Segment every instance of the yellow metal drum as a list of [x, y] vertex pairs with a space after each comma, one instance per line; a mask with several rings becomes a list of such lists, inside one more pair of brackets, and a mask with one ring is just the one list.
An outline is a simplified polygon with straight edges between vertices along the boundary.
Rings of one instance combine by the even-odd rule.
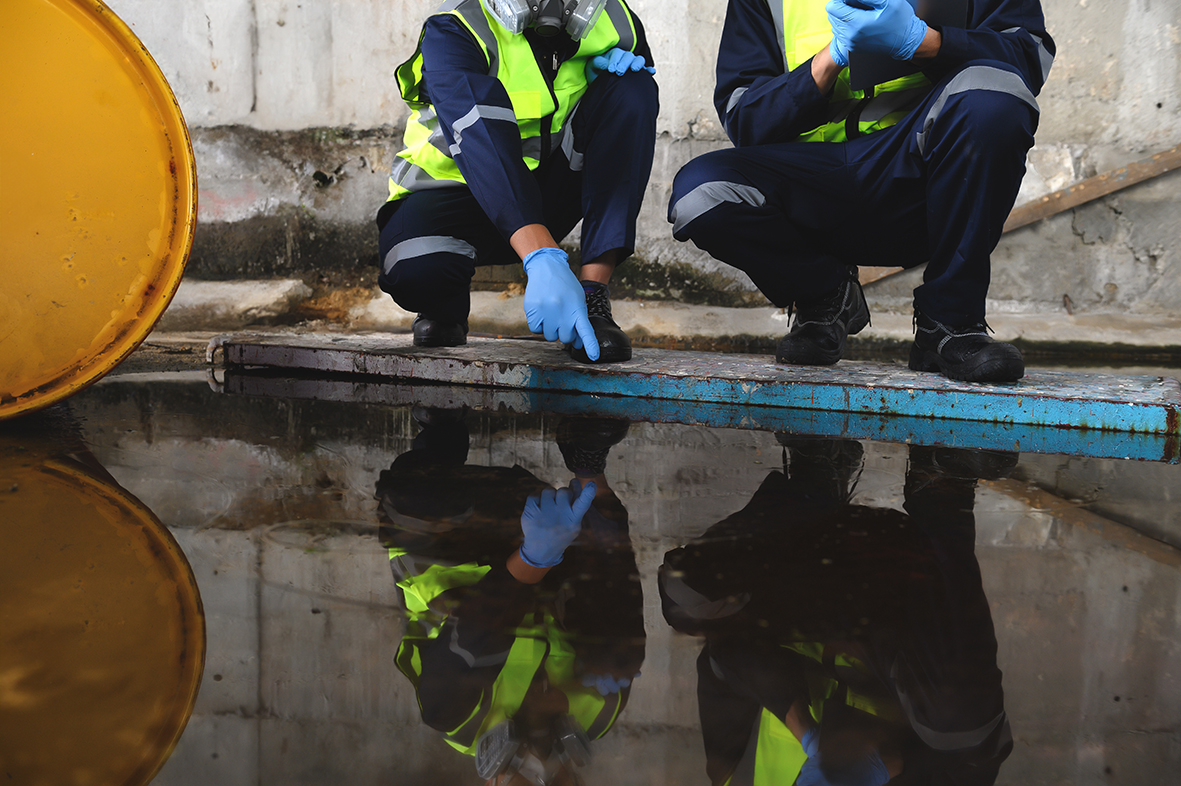
[[151, 512], [104, 473], [39, 442], [0, 436], [0, 673], [0, 782], [37, 786], [137, 786], [148, 783], [169, 757], [192, 712], [204, 664], [205, 630], [200, 598], [191, 568], [172, 536]]
[[88, 385], [113, 368], [147, 336], [176, 292], [190, 248], [196, 216], [196, 177], [190, 138], [176, 100], [155, 62], [129, 28], [99, 0], [1, 0], [0, 23], [6, 39], [0, 50], [0, 82], [4, 87], [3, 120], [0, 124], [0, 420], [54, 403]]

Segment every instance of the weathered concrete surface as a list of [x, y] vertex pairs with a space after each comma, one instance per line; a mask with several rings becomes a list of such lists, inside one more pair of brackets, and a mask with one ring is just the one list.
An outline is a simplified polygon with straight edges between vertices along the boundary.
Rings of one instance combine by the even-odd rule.
[[[200, 377], [146, 385], [112, 376], [70, 401], [100, 462], [169, 526], [192, 561], [205, 606], [209, 641], [204, 680], [190, 727], [155, 783], [176, 786], [203, 784], [476, 783], [469, 760], [452, 752], [420, 719], [411, 687], [390, 662], [401, 631], [388, 567], [370, 529], [376, 520], [373, 486], [379, 472], [408, 447], [416, 430], [406, 409], [227, 397], [214, 394]], [[1003, 484], [982, 484], [978, 491], [977, 552], [999, 642], [999, 658], [1016, 747], [1001, 771], [1000, 784], [1103, 783], [1161, 783], [1180, 766], [1177, 722], [1181, 715], [1181, 630], [1177, 569], [1020, 500]], [[716, 431], [685, 426], [636, 424], [608, 460], [607, 477], [627, 508], [645, 596], [646, 659], [621, 723], [601, 742], [589, 783], [706, 783], [695, 695], [697, 641], [674, 634], [661, 616], [655, 574], [666, 553], [745, 505], [768, 472], [780, 466], [782, 449], [770, 433]], [[500, 466], [517, 463], [547, 481], [564, 482], [567, 474], [552, 436], [556, 423], [551, 417], [472, 415], [470, 462]], [[906, 447], [872, 442], [854, 501], [899, 508]], [[1163, 480], [1177, 488], [1178, 466]]]
[[[385, 196], [385, 176], [407, 114], [392, 80], [392, 69], [412, 52], [421, 22], [434, 0], [351, 0], [345, 3], [297, 5], [283, 0], [111, 0], [111, 6], [139, 34], [169, 77], [192, 128], [200, 175], [201, 213], [189, 275], [199, 278], [282, 276], [327, 277], [326, 286], [373, 281], [376, 239], [371, 217]], [[1050, 80], [1039, 98], [1043, 116], [1018, 203], [1181, 143], [1181, 4], [1136, 0], [1044, 0], [1047, 23], [1060, 48]], [[991, 296], [1002, 310], [1035, 313], [1067, 308], [1075, 313], [1169, 315], [1181, 294], [1176, 227], [1181, 220], [1176, 173], [1007, 235], [996, 252]], [[698, 154], [727, 145], [712, 106], [713, 66], [725, 6], [722, 0], [634, 0], [653, 47], [662, 99], [656, 160], [638, 231], [638, 254], [616, 281], [621, 294], [730, 306], [765, 303], [744, 275], [720, 265], [692, 246], [672, 241], [664, 215], [672, 179], [679, 167]], [[908, 312], [918, 272], [869, 287], [875, 309]]]
[[385, 379], [504, 389], [757, 407], [776, 407], [882, 416], [901, 416], [1181, 436], [1181, 387], [1176, 379], [1030, 370], [1017, 382], [997, 384], [967, 383], [889, 363], [846, 361], [833, 368], [772, 364], [757, 356], [638, 348], [630, 361], [587, 365], [570, 358], [556, 343], [527, 340], [472, 338], [463, 346], [434, 348], [413, 346], [408, 336], [384, 334], [347, 335], [315, 333], [300, 335], [230, 334], [210, 344], [229, 368], [262, 367], [294, 375], [360, 374]]
[[286, 314], [293, 310], [311, 294], [311, 289], [299, 280], [274, 280], [223, 282], [215, 281], [183, 280], [169, 307], [161, 319], [158, 329], [172, 331], [191, 330], [220, 325], [240, 327], [266, 321]]

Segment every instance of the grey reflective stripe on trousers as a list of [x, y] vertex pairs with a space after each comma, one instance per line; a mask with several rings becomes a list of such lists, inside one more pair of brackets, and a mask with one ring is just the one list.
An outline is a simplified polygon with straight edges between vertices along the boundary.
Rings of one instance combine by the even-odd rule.
[[[1054, 56], [1050, 54], [1045, 46], [1042, 38], [1029, 32], [1030, 37], [1036, 42], [1038, 48], [1039, 62], [1042, 73], [1042, 83], [1046, 81], [1054, 61]], [[1025, 29], [1018, 27], [1007, 29], [1001, 32], [1006, 34], [1020, 32]]]
[[415, 258], [435, 253], [448, 253], [466, 256], [472, 259], [476, 259], [476, 251], [475, 247], [460, 239], [448, 236], [423, 236], [402, 241], [391, 248], [387, 253], [383, 261], [382, 269], [384, 274], [388, 275], [395, 265], [402, 260]]
[[499, 55], [497, 42], [484, 13], [480, 0], [447, 0], [435, 13], [441, 13], [456, 10], [459, 14], [468, 24], [485, 46], [489, 60], [489, 74], [495, 76], [497, 72]]
[[671, 209], [669, 219], [674, 225], [673, 230], [674, 234], [699, 216], [723, 203], [737, 203], [744, 202], [756, 207], [762, 207], [766, 201], [765, 196], [753, 186], [723, 181], [713, 181], [699, 185], [675, 203]]
[[948, 100], [952, 95], [973, 90], [981, 90], [1009, 94], [1029, 104], [1037, 112], [1041, 112], [1035, 98], [1020, 76], [1012, 72], [989, 66], [974, 66], [966, 69], [955, 76], [943, 89], [940, 95], [931, 107], [924, 121], [922, 130], [915, 135], [920, 152], [925, 154], [928, 136], [933, 125]]
[[631, 51], [634, 47], [636, 42], [632, 30], [632, 26], [626, 10], [618, 0], [608, 0], [604, 11], [608, 16], [619, 36], [619, 42], [617, 46], [621, 49]]
[[786, 42], [782, 39], [785, 33], [784, 24], [784, 9], [782, 0], [765, 0], [767, 6], [774, 22], [774, 29], [782, 51], [785, 71], [789, 70], [787, 57]]
[[459, 155], [461, 151], [462, 133], [481, 119], [505, 121], [517, 124], [517, 119], [512, 109], [493, 105], [477, 105], [452, 125], [452, 134], [455, 141], [450, 147], [450, 153], [452, 157]]

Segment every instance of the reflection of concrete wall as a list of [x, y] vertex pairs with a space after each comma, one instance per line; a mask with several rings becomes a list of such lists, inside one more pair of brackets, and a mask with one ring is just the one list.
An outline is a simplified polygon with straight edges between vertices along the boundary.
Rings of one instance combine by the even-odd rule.
[[[318, 268], [365, 268], [376, 257], [371, 217], [384, 196], [386, 175], [407, 114], [391, 73], [413, 50], [422, 21], [435, 0], [362, 0], [301, 4], [278, 0], [111, 0], [110, 4], [146, 43], [171, 83], [192, 128], [201, 179], [201, 218], [190, 273], [210, 278], [309, 273]], [[1020, 202], [1181, 142], [1181, 35], [1181, 5], [1169, 2], [1044, 0], [1047, 23], [1060, 48], [1050, 81], [1040, 97], [1042, 120]], [[1059, 307], [1068, 293], [1077, 310], [1165, 314], [1181, 295], [1175, 235], [1177, 176], [1173, 175], [1003, 239], [991, 294], [999, 308], [1034, 310]], [[717, 265], [694, 247], [672, 242], [664, 216], [671, 179], [686, 160], [726, 143], [712, 105], [715, 56], [725, 10], [724, 0], [634, 0], [633, 6], [644, 21], [657, 64], [662, 103], [657, 156], [639, 231], [638, 256], [657, 267], [635, 277], [648, 280], [651, 296], [677, 296], [681, 285], [734, 289], [724, 300], [740, 300], [751, 287], [743, 275], [728, 271], [716, 278]], [[905, 308], [914, 283], [910, 276], [872, 288], [878, 303]]]
[[[401, 631], [389, 568], [373, 535], [373, 481], [408, 444], [415, 430], [405, 410], [214, 396], [202, 383], [127, 387], [114, 377], [71, 400], [101, 463], [169, 525], [194, 566], [206, 609], [209, 642], [203, 686], [190, 728], [157, 783], [475, 783], [470, 762], [453, 753], [419, 719], [412, 690], [391, 663]], [[987, 486], [978, 491], [977, 552], [993, 612], [1017, 749], [1002, 771], [1001, 783], [1100, 782], [1109, 766], [1121, 782], [1154, 783], [1181, 767], [1178, 721], [1181, 710], [1181, 585], [1176, 571]], [[629, 705], [616, 729], [598, 745], [590, 783], [705, 782], [695, 696], [697, 642], [673, 633], [661, 616], [655, 576], [664, 554], [743, 506], [770, 469], [780, 467], [781, 451], [772, 434], [635, 423], [627, 439], [612, 451], [607, 474], [628, 511], [644, 589], [647, 656]], [[561, 483], [568, 476], [552, 437], [558, 419], [549, 416], [493, 417], [472, 414], [470, 463], [520, 464], [543, 479]], [[900, 507], [906, 448], [870, 443], [856, 499], [869, 505]], [[1173, 465], [1166, 474], [1174, 487], [1181, 469]]]

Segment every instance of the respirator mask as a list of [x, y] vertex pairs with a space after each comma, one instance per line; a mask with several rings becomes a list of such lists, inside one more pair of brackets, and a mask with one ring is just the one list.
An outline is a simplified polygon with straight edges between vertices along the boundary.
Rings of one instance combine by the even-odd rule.
[[580, 41], [588, 35], [606, 4], [606, 0], [481, 0], [484, 7], [505, 29], [514, 34], [520, 34], [528, 27], [534, 27], [541, 36], [553, 36], [564, 28], [574, 41]]

